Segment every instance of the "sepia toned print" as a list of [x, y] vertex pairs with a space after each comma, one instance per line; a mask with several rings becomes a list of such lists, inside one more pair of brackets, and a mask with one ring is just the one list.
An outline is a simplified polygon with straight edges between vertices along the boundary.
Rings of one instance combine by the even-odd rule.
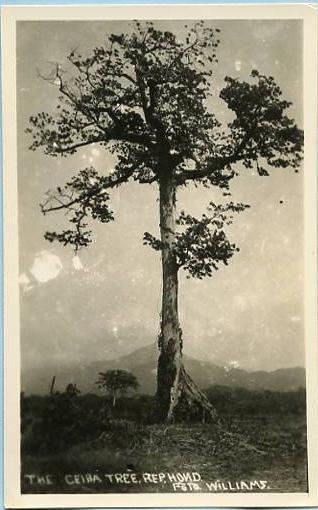
[[16, 105], [18, 246], [20, 387], [19, 409], [20, 445], [19, 482], [22, 501], [40, 504], [46, 494], [70, 505], [72, 496], [118, 496], [114, 506], [122, 505], [124, 495], [167, 495], [163, 505], [203, 496], [202, 504], [236, 503], [226, 497], [256, 496], [266, 497], [292, 494], [309, 504], [314, 488], [311, 480], [308, 400], [312, 395], [308, 383], [314, 370], [308, 365], [309, 320], [308, 269], [305, 246], [308, 241], [307, 131], [304, 110], [304, 71], [306, 64], [306, 26], [302, 17], [278, 18], [179, 17], [137, 16], [126, 19], [19, 18], [16, 22]]

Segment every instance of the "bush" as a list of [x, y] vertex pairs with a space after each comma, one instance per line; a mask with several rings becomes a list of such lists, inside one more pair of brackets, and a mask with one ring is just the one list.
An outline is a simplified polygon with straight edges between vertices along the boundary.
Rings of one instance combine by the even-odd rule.
[[[23, 453], [44, 453], [60, 452], [79, 443], [94, 441], [104, 434], [111, 442], [125, 445], [125, 436], [128, 445], [132, 443], [134, 435], [138, 441], [142, 441], [143, 426], [155, 423], [156, 398], [152, 396], [121, 397], [113, 409], [111, 399], [92, 394], [80, 395], [70, 387], [67, 391], [43, 397], [37, 396], [21, 397], [21, 431], [22, 435], [21, 446]], [[216, 386], [207, 389], [206, 393], [210, 401], [216, 408], [220, 416], [226, 417], [228, 425], [232, 430], [231, 422], [233, 417], [233, 431], [235, 428], [236, 418], [248, 416], [264, 416], [263, 421], [269, 415], [283, 416], [287, 414], [304, 414], [306, 407], [306, 394], [304, 389], [293, 392], [275, 392], [265, 391], [253, 392], [245, 389]], [[193, 407], [191, 411], [180, 402], [179, 411], [180, 418], [187, 423], [202, 421], [202, 411]]]
[[95, 438], [97, 433], [102, 430], [102, 422], [94, 409], [88, 409], [83, 406], [81, 399], [77, 396], [77, 392], [73, 392], [68, 389], [62, 393], [58, 393], [45, 397], [31, 397], [30, 400], [23, 398], [21, 408], [21, 431], [22, 435], [21, 448], [24, 453], [32, 453], [35, 449], [39, 452], [46, 453], [60, 452], [72, 445]]
[[295, 414], [304, 413], [306, 409], [306, 390], [300, 387], [297, 391], [283, 392], [275, 392], [266, 390], [260, 391], [250, 391], [244, 388], [233, 388], [221, 386], [214, 386], [204, 390], [208, 397], [220, 414], [240, 415], [245, 414], [255, 415], [258, 414], [282, 414], [291, 413]]

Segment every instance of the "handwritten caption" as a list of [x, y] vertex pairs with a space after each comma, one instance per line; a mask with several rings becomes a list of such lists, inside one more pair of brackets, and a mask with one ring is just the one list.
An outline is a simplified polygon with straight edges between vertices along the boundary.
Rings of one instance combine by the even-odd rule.
[[60, 477], [50, 474], [25, 474], [24, 477], [26, 483], [31, 487], [42, 486], [42, 487], [53, 486], [58, 482], [62, 482], [67, 486], [71, 486], [74, 488], [82, 486], [98, 486], [105, 485], [105, 487], [114, 486], [126, 486], [130, 485], [134, 486], [141, 485], [140, 492], [142, 492], [142, 486], [148, 485], [159, 486], [167, 492], [171, 491], [176, 492], [256, 492], [269, 490], [269, 483], [265, 480], [221, 480], [205, 481], [198, 472], [185, 472], [167, 473], [163, 472], [155, 473], [144, 473], [125, 472], [121, 473], [91, 473], [65, 474]]

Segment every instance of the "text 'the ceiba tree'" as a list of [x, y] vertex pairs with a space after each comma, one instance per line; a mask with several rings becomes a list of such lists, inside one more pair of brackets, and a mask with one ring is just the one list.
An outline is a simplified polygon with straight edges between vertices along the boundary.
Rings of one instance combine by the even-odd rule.
[[242, 203], [210, 204], [200, 219], [183, 212], [176, 216], [177, 190], [193, 182], [208, 187], [219, 187], [228, 193], [230, 181], [238, 174], [238, 168], [256, 168], [260, 176], [267, 176], [269, 167], [298, 168], [302, 157], [303, 133], [284, 111], [292, 104], [282, 98], [281, 90], [272, 78], [253, 70], [248, 83], [227, 77], [219, 96], [231, 112], [232, 120], [222, 127], [211, 107], [213, 88], [213, 67], [217, 65], [218, 29], [208, 28], [203, 21], [185, 25], [185, 37], [181, 40], [172, 32], [159, 30], [152, 22], [134, 23], [129, 32], [109, 35], [105, 46], [94, 48], [90, 56], [84, 57], [73, 51], [68, 55], [69, 65], [74, 71], [69, 79], [58, 64], [54, 76], [46, 79], [59, 89], [59, 103], [54, 114], [43, 112], [31, 117], [28, 132], [33, 135], [32, 151], [42, 147], [49, 156], [68, 156], [89, 145], [96, 144], [116, 155], [116, 164], [102, 175], [93, 168], [82, 169], [71, 180], [52, 191], [41, 207], [43, 212], [67, 210], [70, 227], [62, 232], [46, 232], [45, 239], [73, 245], [76, 250], [89, 245], [91, 233], [86, 220], [91, 217], [105, 223], [114, 219], [109, 204], [111, 190], [131, 180], [141, 184], [157, 186], [160, 212], [160, 235], [158, 239], [148, 232], [144, 233], [144, 243], [161, 252], [163, 287], [158, 345], [157, 394], [159, 419], [171, 421], [177, 416], [178, 403], [196, 406], [213, 419], [217, 417], [215, 409], [186, 372], [182, 360], [182, 335], [178, 314], [178, 272], [185, 270], [190, 278], [211, 277], [221, 264], [226, 264], [238, 249], [227, 237], [225, 230], [235, 214], [241, 212], [248, 206]]

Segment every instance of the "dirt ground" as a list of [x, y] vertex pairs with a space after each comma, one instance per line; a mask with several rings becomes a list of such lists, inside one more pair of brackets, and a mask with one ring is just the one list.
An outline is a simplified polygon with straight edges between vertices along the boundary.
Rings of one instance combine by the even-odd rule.
[[79, 444], [62, 453], [46, 455], [27, 454], [22, 459], [21, 488], [23, 493], [114, 493], [139, 492], [307, 492], [306, 423], [304, 417], [292, 415], [282, 416], [233, 417], [227, 420], [227, 425], [218, 429], [213, 425], [155, 425], [147, 426], [130, 423], [123, 423], [104, 434], [96, 440]]

